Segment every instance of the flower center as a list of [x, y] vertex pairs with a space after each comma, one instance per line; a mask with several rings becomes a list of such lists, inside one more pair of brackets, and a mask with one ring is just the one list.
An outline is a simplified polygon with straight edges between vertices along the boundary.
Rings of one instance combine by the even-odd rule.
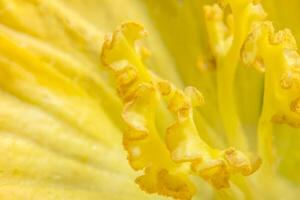
[[[117, 91], [124, 104], [122, 118], [126, 125], [123, 140], [124, 146], [128, 153], [128, 160], [133, 169], [141, 170], [145, 173], [136, 179], [136, 183], [145, 191], [173, 197], [179, 199], [191, 199], [196, 192], [196, 188], [189, 175], [196, 175], [201, 177], [217, 189], [230, 187], [230, 180], [242, 188], [247, 192], [240, 182], [230, 178], [236, 173], [247, 177], [258, 169], [261, 163], [260, 158], [249, 153], [248, 142], [242, 126], [235, 101], [234, 89], [237, 66], [240, 61], [256, 69], [261, 73], [265, 73], [265, 87], [263, 108], [258, 126], [258, 152], [266, 163], [262, 170], [271, 175], [273, 166], [272, 143], [272, 122], [279, 123], [286, 123], [292, 126], [299, 127], [299, 98], [297, 94], [299, 86], [299, 70], [295, 67], [299, 62], [295, 41], [289, 30], [285, 30], [275, 33], [272, 24], [264, 20], [266, 15], [261, 5], [255, 1], [245, 0], [229, 0], [210, 6], [205, 6], [204, 10], [210, 48], [212, 53], [212, 60], [201, 56], [198, 64], [201, 69], [211, 69], [217, 71], [217, 95], [220, 114], [229, 145], [228, 149], [222, 150], [211, 147], [202, 139], [194, 120], [195, 108], [200, 106], [205, 102], [202, 94], [195, 87], [178, 88], [167, 80], [163, 80], [145, 67], [143, 60], [149, 56], [149, 51], [140, 40], [147, 35], [142, 26], [134, 23], [126, 23], [106, 38], [102, 51], [101, 57], [103, 64], [113, 71], [117, 84]], [[159, 111], [166, 108], [174, 121], [164, 130], [158, 126], [157, 121]], [[224, 11], [229, 6], [229, 12]], [[276, 65], [276, 69], [269, 69]]]

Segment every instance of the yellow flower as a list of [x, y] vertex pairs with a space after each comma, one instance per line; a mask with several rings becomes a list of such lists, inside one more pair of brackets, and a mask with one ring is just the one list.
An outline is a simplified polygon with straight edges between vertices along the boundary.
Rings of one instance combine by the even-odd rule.
[[265, 0], [261, 2], [253, 0], [222, 0], [218, 2], [206, 0], [142, 0], [0, 0], [0, 185], [0, 199], [100, 199], [106, 200], [165, 199], [169, 197], [182, 200], [197, 199], [297, 199], [300, 194], [299, 156], [300, 122], [300, 58], [297, 52], [297, 42], [300, 38], [300, 30], [297, 26], [299, 1]]

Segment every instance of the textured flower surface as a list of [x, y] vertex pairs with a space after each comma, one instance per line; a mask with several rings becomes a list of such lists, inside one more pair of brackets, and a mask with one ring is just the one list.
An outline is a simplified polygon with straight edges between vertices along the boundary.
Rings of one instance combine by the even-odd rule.
[[0, 0], [0, 199], [10, 200], [53, 199], [75, 200], [96, 199], [111, 200], [172, 199], [186, 200], [195, 199], [263, 199], [299, 199], [300, 191], [300, 91], [300, 58], [297, 51], [297, 41], [300, 41], [299, 12], [300, 1], [294, 0], [221, 0], [217, 2], [208, 0]]

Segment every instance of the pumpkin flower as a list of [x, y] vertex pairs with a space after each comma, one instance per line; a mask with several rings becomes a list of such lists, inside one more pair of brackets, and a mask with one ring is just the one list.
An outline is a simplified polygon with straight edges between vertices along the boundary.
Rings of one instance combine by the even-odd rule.
[[300, 194], [299, 154], [300, 128], [300, 57], [297, 50], [297, 43], [300, 39], [298, 1], [270, 0], [221, 0], [216, 2], [207, 0], [165, 0], [161, 1], [145, 0], [0, 0], [0, 199], [12, 200], [27, 199], [60, 199], [67, 200], [100, 199], [107, 200], [164, 199], [193, 200], [225, 199], [232, 200], [248, 199], [297, 199]]

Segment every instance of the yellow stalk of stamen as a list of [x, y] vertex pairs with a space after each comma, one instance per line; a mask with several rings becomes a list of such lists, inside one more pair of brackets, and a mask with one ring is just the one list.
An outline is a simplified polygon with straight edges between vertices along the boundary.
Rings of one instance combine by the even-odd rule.
[[140, 25], [132, 23], [128, 23], [122, 25], [119, 29], [115, 31], [111, 37], [107, 37], [103, 47], [101, 58], [104, 65], [112, 69], [117, 79], [118, 92], [124, 104], [124, 108], [122, 113], [122, 117], [127, 127], [123, 137], [123, 144], [128, 153], [128, 160], [133, 169], [138, 170], [143, 170], [145, 174], [140, 176], [136, 179], [136, 183], [144, 190], [150, 193], [156, 193], [173, 197], [179, 199], [191, 199], [195, 192], [195, 187], [187, 176], [188, 169], [185, 165], [174, 163], [171, 159], [167, 148], [161, 139], [155, 121], [155, 117], [159, 104], [160, 95], [157, 86], [151, 73], [143, 65], [141, 60], [145, 51], [145, 47], [141, 45], [138, 41], [146, 35], [144, 30]]
[[249, 32], [253, 22], [264, 18], [265, 14], [260, 5], [255, 5], [250, 1], [233, 1], [223, 2], [224, 5], [229, 5], [233, 13], [227, 16], [228, 25], [225, 25], [223, 17], [225, 17], [221, 8], [216, 4], [212, 6], [208, 6], [204, 7], [208, 33], [210, 40], [210, 45], [214, 55], [216, 57], [217, 69], [217, 90], [220, 113], [223, 123], [229, 144], [241, 149], [247, 150], [248, 146], [240, 120], [238, 115], [235, 101], [234, 84], [236, 70], [239, 60], [239, 54], [243, 43]]
[[285, 123], [295, 127], [298, 127], [300, 120], [299, 116], [297, 113], [297, 100], [299, 97], [299, 88], [300, 72], [298, 68], [300, 57], [296, 51], [297, 49], [296, 43], [294, 38], [289, 30], [285, 30], [275, 33], [273, 26], [270, 22], [265, 22], [257, 25], [254, 29], [252, 33], [248, 38], [244, 45], [242, 53], [242, 58], [245, 63], [249, 65], [254, 65], [256, 62], [260, 62], [265, 72], [263, 109], [260, 118], [258, 128], [258, 150], [260, 154], [265, 162], [263, 169], [264, 173], [271, 175], [274, 171], [274, 152], [272, 138], [273, 138], [272, 131], [273, 123]]

